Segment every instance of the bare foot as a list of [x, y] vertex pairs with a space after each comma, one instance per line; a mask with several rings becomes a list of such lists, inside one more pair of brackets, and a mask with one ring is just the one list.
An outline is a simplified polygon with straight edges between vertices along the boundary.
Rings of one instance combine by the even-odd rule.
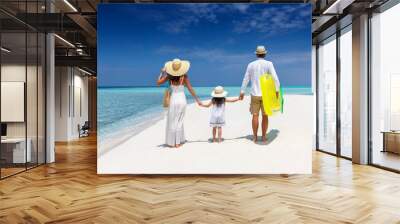
[[222, 139], [220, 137], [218, 140], [218, 143], [221, 143]]
[[180, 144], [176, 144], [175, 147], [175, 148], [179, 148], [181, 145]]
[[267, 140], [266, 136], [262, 136], [262, 141], [263, 143], [267, 143]]
[[253, 142], [256, 143], [257, 141], [257, 136], [253, 136]]
[[213, 137], [212, 142], [215, 143], [216, 141], [215, 137], [214, 139]]

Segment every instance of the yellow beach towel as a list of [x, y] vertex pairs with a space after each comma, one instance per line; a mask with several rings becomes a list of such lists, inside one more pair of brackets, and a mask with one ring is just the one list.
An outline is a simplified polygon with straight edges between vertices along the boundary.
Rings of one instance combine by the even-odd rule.
[[[260, 83], [262, 95], [262, 99], [264, 110], [268, 116], [274, 115], [274, 111], [275, 112], [281, 111], [281, 100], [277, 97], [276, 96], [277, 88], [276, 90], [275, 82], [271, 74], [265, 74], [261, 76], [260, 77]], [[282, 97], [280, 92], [280, 98]]]

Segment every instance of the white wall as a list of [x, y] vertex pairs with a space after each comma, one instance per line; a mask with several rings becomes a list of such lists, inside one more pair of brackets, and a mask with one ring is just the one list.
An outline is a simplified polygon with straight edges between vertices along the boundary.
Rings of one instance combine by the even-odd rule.
[[[5, 64], [1, 66], [1, 81], [7, 82], [8, 81], [26, 82], [25, 77], [26, 79], [26, 73], [27, 71], [29, 84], [31, 86], [36, 86], [36, 80], [32, 80], [28, 75], [34, 74], [36, 75], [36, 66], [29, 66], [25, 67], [25, 64], [21, 65], [22, 64]], [[26, 122], [7, 122], [7, 131], [8, 137], [25, 137], [25, 130]], [[36, 96], [36, 88], [27, 88], [27, 106], [34, 107], [36, 112], [36, 106], [37, 101]], [[28, 138], [31, 131], [29, 130], [36, 130], [36, 125], [37, 115], [28, 110], [27, 116], [29, 124], [28, 125]], [[6, 110], [8, 108], [1, 108], [2, 110]]]
[[[24, 65], [14, 64], [11, 64], [7, 65], [2, 65], [1, 68], [1, 80], [4, 81], [18, 81], [25, 82], [25, 74], [26, 74], [25, 70], [26, 68], [24, 63]], [[7, 123], [7, 136], [10, 137], [25, 137], [25, 122], [10, 122], [12, 123]], [[5, 110], [7, 108], [1, 108], [1, 110]]]
[[88, 121], [88, 77], [86, 76], [81, 76], [82, 72], [77, 75], [76, 74], [76, 70], [74, 70], [75, 73], [74, 77], [74, 81], [73, 86], [74, 84], [74, 90], [72, 98], [75, 101], [70, 104], [75, 106], [71, 109], [72, 113], [71, 126], [72, 127], [71, 131], [71, 135], [75, 138], [79, 137], [78, 126], [79, 125], [83, 126], [82, 125], [86, 122], [84, 121]]
[[69, 132], [68, 118], [69, 116], [69, 89], [70, 81], [69, 68], [65, 67], [56, 67], [55, 70], [55, 141], [67, 141], [69, 138], [68, 134]]
[[[83, 125], [88, 119], [88, 77], [75, 68], [69, 67], [56, 67], [56, 80], [55, 87], [56, 85], [55, 98], [55, 141], [70, 141], [79, 137], [78, 129], [78, 125]], [[79, 109], [79, 105], [81, 105], [81, 113]]]
[[[26, 120], [19, 122], [6, 122], [7, 126], [7, 137], [12, 138], [24, 138], [25, 134], [29, 140], [31, 150], [32, 160], [34, 163], [38, 157], [40, 163], [44, 163], [45, 144], [44, 140], [45, 132], [44, 128], [45, 124], [44, 115], [44, 102], [45, 98], [44, 93], [45, 93], [43, 75], [41, 66], [36, 66], [14, 63], [9, 63], [1, 65], [1, 82], [24, 82], [26, 86], [26, 107], [24, 101], [20, 113], [26, 113]], [[13, 113], [11, 108], [2, 107], [1, 110]], [[7, 98], [7, 95], [2, 95], [2, 98]]]
[[1, 68], [2, 81], [20, 81], [25, 82], [25, 74], [26, 76], [25, 69], [26, 69], [25, 64], [21, 65], [15, 64], [9, 64], [7, 65], [2, 65]]
[[25, 82], [9, 82], [1, 81], [1, 108], [5, 108], [1, 110], [1, 122], [25, 122], [24, 114], [25, 108], [24, 102], [25, 103]]

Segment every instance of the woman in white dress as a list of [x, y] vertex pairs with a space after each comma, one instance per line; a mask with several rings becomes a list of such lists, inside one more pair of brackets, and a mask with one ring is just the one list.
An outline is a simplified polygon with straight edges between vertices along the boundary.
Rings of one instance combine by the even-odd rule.
[[187, 103], [186, 98], [184, 91], [185, 87], [187, 88], [198, 104], [200, 104], [200, 101], [190, 83], [187, 73], [190, 67], [190, 62], [178, 59], [173, 59], [175, 60], [167, 62], [162, 70], [162, 72], [158, 79], [157, 84], [158, 86], [168, 81], [171, 95], [168, 110], [166, 130], [166, 143], [168, 146], [177, 148], [181, 146], [186, 141], [184, 131], [184, 119], [186, 107]]

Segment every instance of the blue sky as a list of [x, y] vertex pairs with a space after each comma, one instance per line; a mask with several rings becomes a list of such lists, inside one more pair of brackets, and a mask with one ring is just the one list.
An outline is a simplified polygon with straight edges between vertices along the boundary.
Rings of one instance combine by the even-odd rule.
[[217, 85], [232, 86], [240, 86], [247, 64], [255, 59], [254, 52], [257, 45], [265, 45], [268, 51], [266, 59], [272, 61], [282, 84], [286, 86], [311, 86], [311, 5], [306, 4], [203, 4], [100, 4], [98, 10], [98, 76], [99, 86], [154, 86], [160, 70], [166, 61], [178, 58], [191, 61], [191, 68], [188, 74], [193, 85], [198, 86], [213, 86]]

